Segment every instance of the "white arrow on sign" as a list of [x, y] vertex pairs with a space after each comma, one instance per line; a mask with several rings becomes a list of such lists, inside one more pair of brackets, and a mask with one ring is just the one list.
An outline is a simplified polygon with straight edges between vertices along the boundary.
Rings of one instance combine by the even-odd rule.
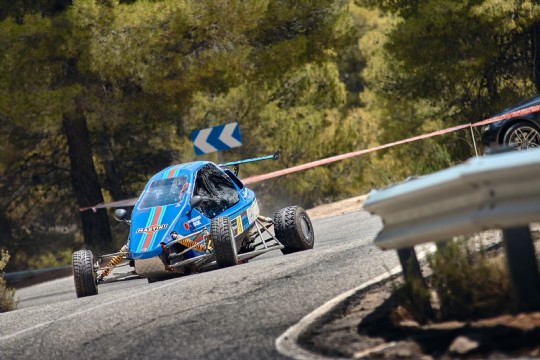
[[202, 129], [199, 133], [193, 144], [199, 148], [199, 149], [205, 153], [208, 153], [217, 151], [217, 149], [213, 146], [207, 142], [207, 140], [212, 130], [212, 128], [208, 128], [206, 129]]
[[228, 123], [230, 124], [226, 124], [222, 131], [218, 139], [231, 148], [238, 147], [242, 145], [242, 143], [232, 136], [233, 133], [238, 125], [238, 123]]

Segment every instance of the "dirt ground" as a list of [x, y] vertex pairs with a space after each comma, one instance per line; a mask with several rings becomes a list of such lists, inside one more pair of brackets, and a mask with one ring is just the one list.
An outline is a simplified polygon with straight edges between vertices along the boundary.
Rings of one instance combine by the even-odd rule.
[[[399, 319], [399, 311], [390, 312], [398, 307], [398, 303], [391, 291], [400, 280], [400, 276], [396, 276], [383, 283], [374, 285], [357, 294], [314, 326], [300, 338], [301, 345], [315, 352], [330, 356], [346, 357], [353, 359], [505, 359], [513, 358], [528, 359], [536, 358], [540, 360], [540, 312], [514, 315], [508, 314], [481, 320], [466, 322], [451, 322], [435, 323], [421, 326], [405, 314]], [[307, 210], [313, 219], [334, 216], [361, 209], [366, 195]], [[503, 252], [501, 245], [493, 251]], [[429, 272], [424, 263], [422, 271]]]
[[311, 219], [316, 219], [340, 215], [362, 209], [365, 200], [368, 195], [359, 196], [332, 203], [323, 205], [307, 210], [307, 212]]
[[356, 295], [329, 317], [301, 337], [300, 344], [312, 351], [326, 355], [359, 359], [497, 359], [521, 358], [525, 359], [540, 358], [540, 312], [514, 315], [503, 315], [492, 318], [468, 322], [451, 322], [437, 323], [421, 326], [406, 316], [396, 323], [390, 314], [392, 309], [397, 308], [397, 301], [391, 294], [392, 280], [383, 284], [379, 284]]

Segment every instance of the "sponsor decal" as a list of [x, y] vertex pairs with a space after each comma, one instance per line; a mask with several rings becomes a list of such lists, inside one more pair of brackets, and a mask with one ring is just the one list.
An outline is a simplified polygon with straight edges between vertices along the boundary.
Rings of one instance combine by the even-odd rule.
[[[136, 230], [137, 235], [142, 233], [140, 242], [139, 247], [143, 252], [147, 251], [157, 234], [157, 232], [160, 228], [164, 229], [168, 226], [167, 224], [159, 225], [162, 221], [164, 215], [166, 211], [161, 207], [152, 208], [147, 221], [146, 228], [140, 228]], [[150, 230], [152, 231], [145, 232], [145, 230]]]
[[167, 228], [168, 224], [160, 224], [162, 225], [157, 225], [151, 226], [144, 228], [137, 228], [136, 233], [137, 234], [147, 233], [151, 233], [162, 230], [166, 228]]
[[239, 215], [236, 219], [237, 234], [241, 234], [243, 231], [242, 217], [240, 216]]
[[189, 230], [190, 228], [190, 226], [188, 222], [184, 222], [183, 226], [185, 230]]
[[231, 220], [231, 225], [233, 233], [233, 237], [234, 236], [236, 237], [238, 234], [237, 221], [238, 220], [235, 219]]
[[198, 217], [193, 218], [189, 220], [188, 219], [188, 224], [190, 224], [194, 226], [195, 227], [199, 226], [200, 224], [201, 226], [201, 216], [196, 216]]
[[211, 238], [208, 242], [207, 247], [207, 252], [212, 252], [214, 249], [213, 244]]
[[256, 200], [255, 200], [251, 207], [247, 210], [248, 219], [249, 223], [253, 223], [256, 219], [259, 214], [259, 210], [258, 205]]

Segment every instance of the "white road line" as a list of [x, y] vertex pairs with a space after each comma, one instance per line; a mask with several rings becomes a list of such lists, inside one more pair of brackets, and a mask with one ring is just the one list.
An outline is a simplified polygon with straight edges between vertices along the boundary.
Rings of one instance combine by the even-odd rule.
[[16, 332], [8, 335], [0, 336], [0, 341], [4, 341], [19, 336], [23, 334], [43, 327], [57, 322], [73, 318], [78, 316], [115, 303], [125, 301], [128, 299], [143, 295], [173, 285], [185, 279], [182, 278], [165, 284], [158, 287], [153, 287], [147, 290], [133, 294], [129, 296], [118, 299], [76, 312], [60, 318], [53, 320], [41, 323], [25, 329]]

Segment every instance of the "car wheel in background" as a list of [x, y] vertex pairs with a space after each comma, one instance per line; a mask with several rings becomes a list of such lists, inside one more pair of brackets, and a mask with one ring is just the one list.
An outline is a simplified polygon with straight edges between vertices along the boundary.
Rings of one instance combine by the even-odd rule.
[[529, 123], [523, 122], [519, 122], [514, 124], [505, 132], [503, 140], [503, 144], [506, 146], [516, 148], [522, 150], [529, 148], [536, 147], [540, 147], [540, 130], [534, 125]]
[[77, 297], [84, 297], [98, 294], [97, 283], [97, 275], [93, 267], [93, 253], [89, 250], [80, 250], [74, 252], [72, 258], [72, 266], [76, 291]]
[[212, 240], [217, 264], [219, 268], [223, 268], [233, 266], [238, 264], [236, 246], [231, 224], [228, 217], [223, 216], [214, 218], [211, 221], [211, 238]]
[[298, 206], [290, 206], [277, 211], [274, 216], [274, 228], [276, 237], [285, 247], [281, 250], [283, 254], [287, 254], [305, 250], [312, 249], [314, 244], [314, 234], [313, 227], [308, 215], [304, 209]]

